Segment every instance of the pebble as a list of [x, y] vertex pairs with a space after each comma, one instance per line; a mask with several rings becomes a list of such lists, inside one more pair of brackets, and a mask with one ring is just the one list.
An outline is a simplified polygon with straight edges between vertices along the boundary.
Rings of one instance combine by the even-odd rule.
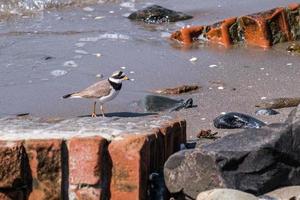
[[267, 116], [279, 114], [280, 113], [272, 109], [260, 109], [256, 111], [255, 114], [258, 115], [263, 115]]
[[96, 53], [92, 54], [95, 55], [97, 57], [101, 57], [102, 56], [101, 53]]
[[133, 71], [128, 72], [131, 74], [132, 74], [136, 73]]
[[62, 76], [68, 73], [67, 71], [63, 70], [54, 70], [51, 72], [51, 76], [52, 75], [56, 77]]
[[105, 18], [105, 16], [97, 16], [93, 19], [98, 20]]
[[119, 67], [124, 70], [127, 68], [123, 66], [124, 67]]
[[103, 78], [103, 74], [97, 74], [96, 77], [99, 78]]
[[219, 90], [223, 90], [225, 88], [223, 86], [219, 86], [218, 88]]
[[285, 65], [290, 66], [294, 65], [292, 64], [294, 63], [288, 63]]
[[188, 61], [192, 62], [196, 62], [198, 59], [199, 58], [193, 57]]
[[214, 64], [207, 66], [210, 68], [214, 68], [218, 66]]
[[265, 97], [261, 97], [261, 101], [262, 100], [268, 99]]
[[76, 62], [72, 60], [68, 61], [66, 61], [63, 65], [63, 66], [68, 67], [77, 67], [78, 66]]
[[84, 7], [83, 10], [87, 12], [93, 12], [95, 9], [91, 7]]
[[113, 11], [109, 11], [110, 14], [113, 14], [115, 12]]

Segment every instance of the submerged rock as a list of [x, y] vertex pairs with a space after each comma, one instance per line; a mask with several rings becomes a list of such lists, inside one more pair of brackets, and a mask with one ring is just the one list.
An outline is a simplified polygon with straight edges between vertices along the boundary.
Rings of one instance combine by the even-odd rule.
[[217, 128], [229, 129], [242, 128], [261, 128], [261, 127], [266, 125], [265, 123], [257, 119], [245, 114], [235, 112], [231, 112], [224, 115], [222, 115], [214, 119], [214, 126]]
[[181, 99], [179, 100], [162, 96], [154, 95], [146, 95], [142, 101], [141, 102], [143, 108], [144, 106], [145, 111], [150, 112], [159, 112], [168, 110], [171, 112], [173, 111], [177, 111], [183, 108], [189, 108], [193, 107], [193, 101], [191, 98], [186, 100]]
[[185, 14], [181, 12], [177, 12], [157, 5], [153, 5], [148, 7], [147, 7], [144, 9], [134, 12], [128, 16], [129, 19], [139, 21], [144, 21], [145, 23], [154, 24], [158, 24], [168, 22], [175, 22], [177, 21], [190, 19], [193, 17], [192, 16]]
[[198, 90], [199, 88], [199, 86], [197, 85], [184, 85], [180, 86], [172, 88], [166, 88], [158, 90], [155, 90], [154, 92], [159, 94], [172, 95], [176, 95], [184, 93], [186, 93]]
[[260, 108], [271, 109], [276, 109], [288, 107], [295, 107], [299, 105], [300, 103], [300, 97], [297, 97], [293, 98], [280, 98], [270, 99], [264, 100], [256, 104], [255, 106]]
[[258, 115], [266, 115], [266, 116], [279, 114], [280, 113], [275, 110], [271, 109], [260, 109], [256, 111], [255, 114]]

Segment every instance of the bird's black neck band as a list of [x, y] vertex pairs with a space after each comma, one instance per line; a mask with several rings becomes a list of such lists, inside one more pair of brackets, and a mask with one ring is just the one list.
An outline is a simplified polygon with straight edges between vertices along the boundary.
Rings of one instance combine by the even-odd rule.
[[112, 87], [116, 90], [121, 90], [122, 84], [123, 83], [116, 83], [112, 81], [109, 79], [108, 80]]

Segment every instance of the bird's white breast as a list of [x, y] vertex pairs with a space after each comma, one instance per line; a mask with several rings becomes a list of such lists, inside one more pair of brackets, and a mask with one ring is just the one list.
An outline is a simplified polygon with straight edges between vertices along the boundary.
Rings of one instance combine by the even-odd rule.
[[101, 97], [100, 99], [99, 97], [99, 102], [103, 104], [104, 103], [110, 101], [116, 97], [118, 94], [120, 92], [113, 89], [112, 88], [109, 94], [109, 95]]

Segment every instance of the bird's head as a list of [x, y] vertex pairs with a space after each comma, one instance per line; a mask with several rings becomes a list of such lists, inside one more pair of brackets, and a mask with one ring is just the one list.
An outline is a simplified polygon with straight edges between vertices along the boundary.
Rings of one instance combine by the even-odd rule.
[[109, 79], [114, 82], [119, 83], [123, 81], [124, 80], [131, 80], [121, 71], [117, 71], [115, 72], [111, 75]]
[[125, 72], [119, 71], [115, 71], [111, 76], [111, 78], [122, 80], [131, 80], [123, 73]]

